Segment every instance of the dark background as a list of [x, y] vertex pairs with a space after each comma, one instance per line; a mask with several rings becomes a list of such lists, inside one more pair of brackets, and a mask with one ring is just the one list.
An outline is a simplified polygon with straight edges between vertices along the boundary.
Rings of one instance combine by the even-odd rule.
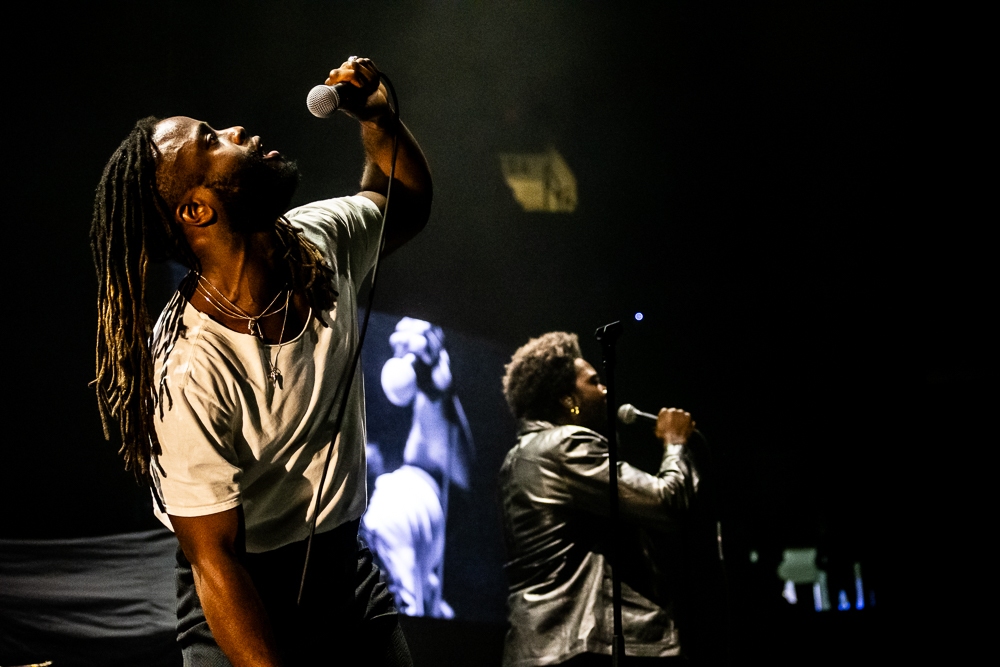
[[[951, 572], [950, 545], [966, 546], [963, 527], [985, 492], [961, 447], [977, 441], [988, 405], [982, 387], [993, 356], [987, 342], [989, 244], [983, 235], [993, 188], [980, 164], [991, 156], [981, 64], [989, 53], [976, 16], [866, 3], [746, 3], [722, 8], [704, 3], [189, 2], [34, 5], [8, 17], [6, 134], [6, 436], [1, 533], [6, 537], [90, 536], [151, 527], [147, 496], [122, 469], [113, 446], [103, 442], [92, 390], [95, 286], [87, 239], [93, 193], [106, 160], [139, 116], [193, 115], [219, 127], [240, 123], [269, 146], [298, 158], [304, 179], [294, 203], [356, 192], [362, 158], [356, 128], [347, 117], [317, 120], [305, 108], [306, 92], [350, 54], [370, 56], [395, 82], [403, 118], [421, 142], [435, 174], [435, 205], [427, 231], [385, 262], [376, 307], [387, 314], [416, 316], [488, 341], [508, 355], [529, 337], [554, 329], [579, 332], [587, 359], [600, 366], [593, 329], [616, 319], [627, 325], [619, 344], [618, 397], [649, 411], [671, 404], [689, 409], [720, 458], [736, 654], [822, 653], [896, 637], [888, 620], [944, 588], [929, 572]], [[860, 561], [879, 603], [859, 614], [788, 615], [774, 571], [786, 547], [817, 546], [829, 565]], [[498, 153], [541, 150], [557, 147], [577, 176], [580, 204], [573, 215], [522, 213], [502, 180]], [[945, 622], [929, 611], [912, 630], [940, 632]]]

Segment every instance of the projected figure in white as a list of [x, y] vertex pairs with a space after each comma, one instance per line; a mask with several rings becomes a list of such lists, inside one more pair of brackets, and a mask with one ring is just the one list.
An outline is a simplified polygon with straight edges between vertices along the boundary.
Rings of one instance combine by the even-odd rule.
[[462, 406], [453, 391], [450, 361], [441, 328], [422, 320], [402, 318], [389, 340], [395, 355], [384, 364], [381, 375], [382, 388], [390, 402], [401, 407], [412, 405], [413, 418], [403, 455], [404, 464], [394, 471], [379, 475], [362, 525], [366, 539], [384, 565], [400, 611], [412, 616], [454, 617], [453, 609], [442, 599], [445, 534], [449, 486], [468, 489], [469, 479], [468, 465], [472, 454], [472, 437]]

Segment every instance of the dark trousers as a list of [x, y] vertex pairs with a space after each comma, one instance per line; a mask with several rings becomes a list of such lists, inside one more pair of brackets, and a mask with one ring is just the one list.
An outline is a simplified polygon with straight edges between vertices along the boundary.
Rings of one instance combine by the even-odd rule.
[[[353, 656], [362, 657], [365, 665], [407, 666], [413, 663], [398, 623], [392, 596], [380, 577], [369, 550], [357, 539], [358, 520], [327, 532], [315, 535], [302, 604], [296, 604], [306, 549], [306, 541], [294, 543], [269, 552], [245, 555], [243, 562], [266, 609], [280, 653], [287, 665], [349, 664], [344, 659]], [[190, 564], [179, 547], [177, 553], [177, 596], [178, 639], [186, 667], [232, 667], [215, 643], [195, 588]]]

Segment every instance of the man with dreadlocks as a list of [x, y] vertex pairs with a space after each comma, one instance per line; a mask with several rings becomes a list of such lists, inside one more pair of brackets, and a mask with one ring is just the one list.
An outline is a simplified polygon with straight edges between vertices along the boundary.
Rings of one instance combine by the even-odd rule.
[[[97, 395], [106, 435], [119, 432], [126, 466], [152, 485], [157, 514], [178, 536], [178, 639], [186, 665], [296, 665], [320, 655], [365, 655], [364, 664], [410, 664], [408, 649], [397, 624], [392, 599], [357, 534], [366, 499], [362, 373], [350, 372], [358, 341], [356, 296], [377, 258], [396, 142], [391, 214], [384, 232], [384, 253], [393, 251], [422, 230], [429, 216], [432, 190], [428, 165], [414, 138], [391, 112], [379, 72], [370, 59], [352, 57], [328, 76], [326, 85], [342, 83], [355, 87], [342, 108], [359, 121], [366, 159], [358, 195], [319, 201], [286, 212], [297, 182], [296, 165], [239, 126], [220, 130], [188, 117], [141, 120], [108, 162], [97, 193], [91, 237], [98, 277]], [[170, 258], [190, 270], [153, 328], [145, 307], [147, 263]], [[297, 602], [308, 543], [312, 563]], [[341, 428], [335, 433], [338, 407], [343, 407]]]

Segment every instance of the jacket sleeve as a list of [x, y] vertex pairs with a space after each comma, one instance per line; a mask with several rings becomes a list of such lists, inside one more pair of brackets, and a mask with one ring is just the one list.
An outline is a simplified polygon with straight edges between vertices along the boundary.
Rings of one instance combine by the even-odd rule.
[[[666, 530], [690, 507], [697, 489], [697, 475], [692, 466], [684, 445], [670, 445], [665, 448], [658, 474], [652, 475], [624, 462], [618, 462], [619, 476], [618, 486], [620, 518], [626, 522], [653, 529]], [[609, 458], [607, 441], [597, 433], [584, 429], [576, 429], [566, 436], [553, 452], [555, 459], [553, 463], [564, 484], [568, 503], [599, 516], [609, 516]]]

